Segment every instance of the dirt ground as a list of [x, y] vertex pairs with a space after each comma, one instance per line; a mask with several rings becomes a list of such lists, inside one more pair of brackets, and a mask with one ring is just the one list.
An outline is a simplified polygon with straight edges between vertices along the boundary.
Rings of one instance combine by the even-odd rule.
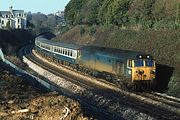
[[78, 102], [69, 98], [59, 95], [55, 92], [43, 92], [39, 89], [30, 85], [27, 85], [23, 79], [14, 75], [8, 71], [0, 69], [0, 120], [28, 120], [26, 119], [41, 120], [89, 120], [90, 118], [85, 117], [80, 105]]

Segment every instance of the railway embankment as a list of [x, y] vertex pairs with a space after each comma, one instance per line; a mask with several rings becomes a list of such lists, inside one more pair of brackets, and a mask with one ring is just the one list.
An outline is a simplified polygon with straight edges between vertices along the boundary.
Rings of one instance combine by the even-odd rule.
[[[94, 89], [93, 91], [94, 86], [93, 88], [89, 87], [93, 85], [89, 85], [87, 82], [85, 83], [88, 84], [88, 87], [86, 87], [82, 84], [79, 85], [82, 87], [84, 87], [86, 88], [84, 92], [83, 90], [81, 94], [78, 94], [82, 97], [88, 97], [89, 100], [96, 103], [97, 104], [101, 106], [101, 108], [105, 108], [109, 110], [113, 113], [112, 111], [121, 114], [125, 115], [124, 114], [127, 109], [127, 111], [129, 110], [133, 113], [135, 112], [138, 116], [142, 116], [134, 111], [137, 111], [133, 109], [128, 109], [130, 107], [126, 107], [129, 105], [129, 101], [123, 102], [120, 100], [123, 99], [129, 96], [137, 98], [142, 100], [141, 103], [141, 104], [145, 102], [145, 104], [152, 104], [156, 106], [156, 107], [159, 106], [158, 111], [160, 110], [160, 115], [162, 118], [161, 114], [163, 114], [163, 112], [159, 109], [161, 109], [161, 107], [165, 107], [166, 110], [167, 106], [168, 105], [163, 104], [160, 102], [155, 101], [148, 98], [145, 98], [132, 93], [126, 94], [127, 92], [124, 91], [125, 96], [123, 98], [119, 96], [118, 95], [117, 99], [113, 97], [110, 94], [112, 93], [106, 95], [102, 94], [99, 95]], [[45, 63], [42, 63], [40, 61], [34, 62], [37, 63], [41, 63], [43, 67], [46, 63], [51, 64], [53, 64], [50, 68], [50, 66], [46, 67], [45, 68], [49, 70], [50, 71], [52, 71], [47, 68], [55, 69], [54, 68], [54, 67], [56, 68], [57, 67], [62, 70], [63, 68], [60, 66], [56, 66], [58, 65], [54, 64], [53, 63], [46, 60], [41, 57], [39, 57], [41, 61], [46, 61]], [[81, 83], [82, 83], [79, 76], [77, 72], [74, 73], [73, 71], [69, 70], [68, 75], [71, 74], [75, 75], [73, 74], [77, 73], [76, 74], [73, 78], [74, 79], [79, 79], [75, 82], [79, 81], [78, 84]], [[142, 105], [137, 105], [137, 104], [131, 101], [134, 107], [135, 106], [139, 108]], [[164, 117], [166, 116], [164, 114], [163, 118], [169, 119], [169, 118], [171, 119], [170, 115], [168, 112], [168, 116]], [[56, 79], [50, 79], [57, 84], [58, 80]], [[98, 89], [102, 87], [98, 86], [100, 87], [95, 86], [95, 89], [99, 91], [101, 91]], [[57, 68], [55, 71], [57, 71], [58, 75], [59, 77], [59, 75], [62, 71], [58, 71]], [[96, 84], [97, 80], [95, 79], [93, 79], [94, 83], [91, 84]], [[64, 74], [66, 74], [67, 70], [63, 70], [63, 75]], [[135, 114], [132, 114], [125, 117], [130, 117], [134, 115]], [[173, 110], [177, 111], [173, 108], [170, 108], [172, 113], [172, 109]], [[85, 78], [83, 79], [83, 84], [84, 83], [85, 80], [86, 82]], [[118, 94], [122, 94], [124, 92], [122, 91]], [[133, 117], [135, 120], [136, 115]], [[149, 107], [144, 107], [146, 108], [151, 108]], [[172, 116], [175, 117], [175, 114]], [[45, 75], [43, 74], [43, 76], [47, 76]], [[99, 109], [100, 111], [103, 109]], [[148, 112], [150, 112], [149, 109], [148, 110]], [[107, 84], [108, 83], [103, 83], [105, 84]], [[110, 96], [107, 98], [105, 97]], [[155, 110], [150, 111], [152, 112]], [[109, 89], [109, 88], [110, 87], [106, 88]], [[143, 110], [144, 112], [146, 111], [144, 110]], [[179, 111], [178, 109], [177, 113]], [[32, 58], [34, 59], [33, 56]], [[70, 90], [72, 89], [67, 89]], [[142, 107], [143, 108], [145, 105]], [[36, 56], [38, 56], [37, 54]], [[55, 78], [54, 76], [53, 78]], [[90, 81], [89, 79], [88, 81]], [[104, 82], [100, 82], [102, 83]], [[75, 84], [77, 84], [76, 82]], [[104, 86], [103, 84], [102, 86]], [[106, 93], [105, 91], [104, 93]], [[165, 102], [167, 102], [166, 100]], [[170, 102], [172, 102], [171, 100]], [[152, 108], [154, 109], [154, 107]], [[74, 84], [74, 81], [73, 82]], [[92, 91], [94, 92], [91, 92]], [[163, 109], [165, 108], [162, 108]], [[169, 111], [169, 108], [168, 109]]]
[[[56, 92], [52, 92], [47, 89], [36, 82], [34, 78], [30, 74], [25, 74], [17, 67], [28, 69], [26, 65], [20, 61], [20, 59], [16, 56], [19, 49], [24, 45], [30, 43], [33, 39], [33, 35], [29, 32], [25, 30], [0, 30], [0, 47], [5, 54], [5, 59], [9, 59], [5, 62], [10, 63], [8, 60], [12, 60], [11, 68], [9, 65], [5, 64], [0, 60], [0, 119], [5, 120], [9, 120], [30, 119], [43, 120], [47, 119], [60, 120], [69, 120], [70, 118], [80, 120], [86, 120], [91, 119], [86, 117], [85, 113], [82, 109], [81, 105], [75, 100], [65, 96]], [[20, 70], [21, 72], [17, 71]], [[27, 70], [30, 72], [32, 71]]]
[[[39, 75], [43, 76], [60, 87], [65, 93], [78, 99], [84, 104], [84, 102], [90, 106], [84, 106], [88, 109], [92, 107], [96, 108], [99, 115], [98, 117], [99, 119], [103, 119], [109, 116], [109, 113], [112, 118], [108, 118], [111, 119], [114, 117], [114, 119], [141, 119], [152, 120], [157, 119], [146, 113], [142, 112], [122, 103], [120, 103], [120, 101], [119, 97], [115, 99], [116, 98], [110, 98], [108, 94], [101, 93], [100, 90], [104, 88], [109, 89], [116, 91], [121, 90], [113, 86], [109, 85], [109, 87], [107, 84], [88, 77], [72, 71], [62, 67], [63, 66], [57, 66], [57, 64], [48, 61], [40, 56], [35, 52], [33, 52], [40, 60], [44, 62], [43, 64], [48, 64], [53, 65], [50, 67], [56, 67], [61, 70], [65, 73], [73, 74], [75, 80], [75, 84], [73, 80], [65, 79], [54, 73], [50, 72], [47, 70], [41, 67], [34, 63], [30, 60], [25, 57], [23, 61], [28, 64], [30, 68], [39, 73]], [[95, 88], [90, 85], [85, 85], [90, 82], [90, 84], [94, 84], [96, 87]], [[85, 83], [80, 82], [80, 78], [82, 78]], [[102, 112], [104, 112], [104, 113], [102, 117]]]
[[[156, 91], [166, 93], [173, 96], [180, 97], [180, 67], [179, 69], [180, 63], [180, 58], [179, 60], [180, 55], [179, 50], [180, 52], [180, 37], [179, 30], [136, 30], [121, 29], [117, 27], [113, 26], [108, 27], [102, 26], [92, 26], [81, 25], [73, 27], [63, 34], [57, 36], [54, 40], [59, 41], [70, 43], [86, 45], [91, 45], [109, 47], [123, 49], [127, 49], [136, 51], [140, 51], [148, 53], [154, 56], [154, 58], [157, 62], [157, 78], [156, 76], [157, 84]], [[92, 28], [93, 30], [93, 35], [92, 32]], [[83, 34], [82, 32], [83, 29]]]

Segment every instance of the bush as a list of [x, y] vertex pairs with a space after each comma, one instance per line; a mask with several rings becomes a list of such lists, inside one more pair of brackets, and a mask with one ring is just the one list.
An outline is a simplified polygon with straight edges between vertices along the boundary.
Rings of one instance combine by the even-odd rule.
[[89, 34], [91, 36], [95, 34], [96, 33], [96, 29], [93, 25], [90, 29]]
[[80, 33], [81, 37], [85, 32], [85, 30], [81, 25], [80, 29]]

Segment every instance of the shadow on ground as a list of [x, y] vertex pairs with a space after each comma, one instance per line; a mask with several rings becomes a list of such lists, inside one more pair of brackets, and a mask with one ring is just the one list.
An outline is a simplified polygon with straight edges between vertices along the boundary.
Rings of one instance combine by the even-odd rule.
[[162, 92], [166, 91], [168, 89], [168, 85], [169, 83], [174, 70], [174, 68], [172, 67], [170, 67], [166, 65], [157, 64], [156, 73], [156, 84], [155, 91]]

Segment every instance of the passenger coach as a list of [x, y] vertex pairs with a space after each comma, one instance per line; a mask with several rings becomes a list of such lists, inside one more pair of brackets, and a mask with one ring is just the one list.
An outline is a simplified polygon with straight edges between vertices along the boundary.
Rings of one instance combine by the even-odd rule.
[[47, 56], [51, 57], [50, 56], [54, 59], [59, 60], [59, 62], [64, 62], [66, 64], [77, 64], [77, 62], [80, 46], [76, 45], [61, 43], [57, 42], [53, 42], [45, 38], [41, 37], [37, 37], [35, 41], [36, 49], [37, 50], [41, 53], [45, 55], [43, 56]]

